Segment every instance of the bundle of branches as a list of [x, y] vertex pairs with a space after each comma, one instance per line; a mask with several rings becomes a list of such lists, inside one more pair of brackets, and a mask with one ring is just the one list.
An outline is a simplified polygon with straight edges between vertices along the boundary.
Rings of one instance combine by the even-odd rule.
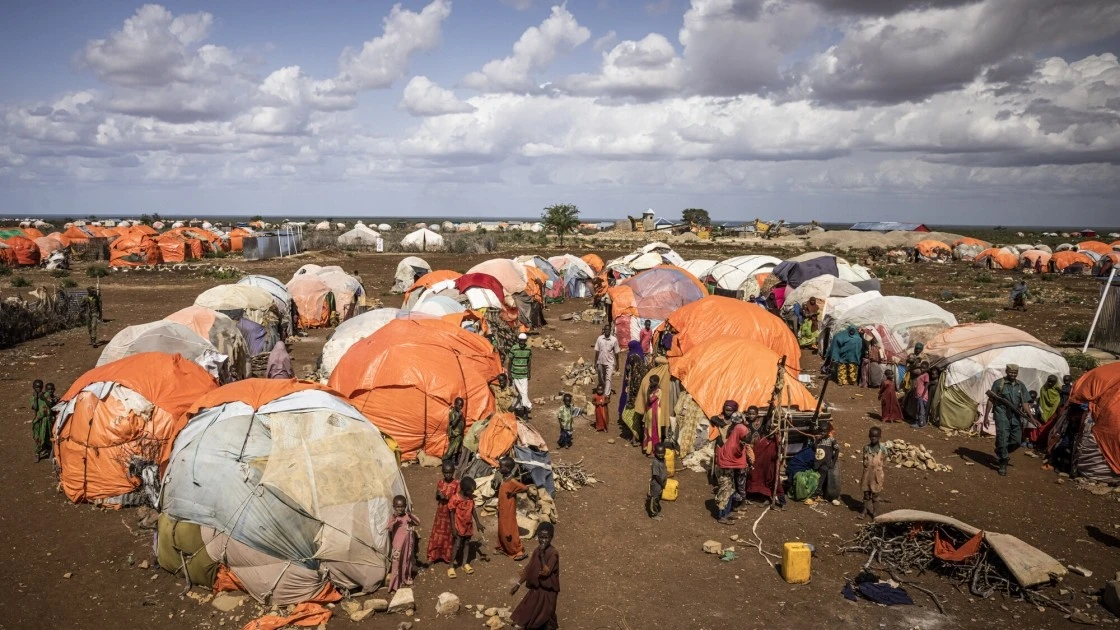
[[956, 550], [969, 541], [968, 537], [952, 527], [930, 523], [873, 523], [862, 528], [856, 538], [847, 542], [839, 549], [839, 553], [859, 553], [869, 555], [864, 568], [869, 568], [876, 563], [897, 582], [915, 587], [930, 596], [943, 612], [941, 601], [931, 592], [900, 577], [904, 575], [919, 575], [929, 571], [948, 578], [959, 591], [966, 587], [971, 595], [983, 599], [999, 593], [1016, 600], [1028, 602], [1036, 606], [1049, 606], [1069, 615], [1070, 611], [1065, 605], [1033, 589], [1021, 587], [997, 555], [982, 541], [976, 553], [957, 561], [940, 558], [935, 555], [935, 542], [937, 538], [950, 543]]
[[487, 309], [486, 318], [489, 327], [492, 345], [498, 351], [500, 359], [504, 366], [508, 351], [513, 346], [516, 341], [517, 333], [500, 315], [502, 309]]
[[569, 491], [575, 491], [584, 486], [599, 483], [593, 474], [583, 469], [583, 459], [581, 458], [578, 462], [572, 463], [553, 463], [552, 468], [556, 486]]
[[12, 347], [24, 341], [82, 325], [84, 321], [79, 301], [66, 299], [64, 294], [57, 294], [51, 289], [44, 287], [32, 293], [40, 295], [38, 301], [26, 302], [18, 298], [11, 298], [0, 303], [0, 348]]

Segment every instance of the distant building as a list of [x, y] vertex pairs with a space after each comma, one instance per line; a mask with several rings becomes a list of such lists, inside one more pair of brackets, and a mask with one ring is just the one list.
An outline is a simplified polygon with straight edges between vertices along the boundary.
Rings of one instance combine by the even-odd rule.
[[896, 231], [930, 232], [931, 230], [925, 224], [919, 223], [885, 222], [860, 222], [851, 226], [850, 230], [857, 231], [887, 232]]
[[1080, 231], [1080, 236], [1086, 238], [1094, 238], [1098, 236], [1097, 232], [1091, 229], [1085, 229]]

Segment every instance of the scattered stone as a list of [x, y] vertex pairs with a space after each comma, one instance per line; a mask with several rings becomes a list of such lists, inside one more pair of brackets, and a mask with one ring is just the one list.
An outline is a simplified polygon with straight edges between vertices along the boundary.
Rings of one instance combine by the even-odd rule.
[[703, 552], [710, 554], [718, 555], [722, 553], [722, 545], [718, 541], [712, 540], [708, 540], [703, 543]]
[[955, 489], [951, 489], [953, 490], [950, 490], [950, 494], [959, 494], [959, 491]]
[[143, 560], [138, 564], [138, 568], [144, 570], [146, 570], [150, 568], [150, 562], [147, 560]]
[[908, 443], [900, 439], [886, 441], [884, 445], [888, 450], [888, 461], [904, 468], [942, 472], [952, 472], [952, 467], [937, 462], [932, 453], [925, 445]]
[[458, 613], [461, 605], [460, 600], [457, 596], [449, 592], [445, 592], [438, 595], [436, 606], [436, 611], [438, 615], [454, 615]]
[[393, 596], [387, 608], [388, 613], [395, 613], [404, 612], [410, 609], [414, 609], [415, 602], [412, 589], [406, 587], [398, 590]]
[[487, 620], [485, 625], [492, 630], [498, 630], [504, 627], [506, 623], [499, 617], [495, 616], [491, 617]]
[[615, 444], [616, 442], [617, 441], [613, 438], [609, 438], [607, 441], [608, 444]]
[[570, 388], [577, 385], [582, 385], [586, 386], [597, 382], [598, 377], [594, 365], [589, 364], [580, 356], [565, 372], [561, 378], [562, 382], [566, 387]]
[[1099, 496], [1103, 496], [1111, 493], [1112, 491], [1110, 487], [1104, 486], [1097, 486], [1090, 489], [1091, 494]]
[[586, 321], [596, 324], [600, 324], [604, 322], [605, 314], [602, 310], [596, 309], [586, 309], [580, 313], [579, 320]]
[[229, 592], [223, 592], [216, 595], [210, 603], [213, 607], [222, 612], [230, 612], [241, 606], [245, 601], [248, 595]]
[[490, 617], [497, 616], [498, 612], [497, 607], [491, 607], [486, 609], [483, 613], [485, 616]]
[[423, 467], [436, 467], [441, 466], [442, 462], [440, 458], [431, 456], [422, 449], [417, 452], [417, 462]]
[[565, 351], [564, 345], [557, 339], [550, 335], [544, 335], [540, 336], [535, 336], [530, 338], [527, 344], [529, 347], [536, 348], [541, 348], [549, 350], [561, 351], [561, 352]]
[[402, 622], [398, 625], [397, 630], [412, 630], [413, 626], [413, 622]]
[[73, 576], [73, 572], [65, 572], [62, 577], [65, 579], [69, 579]]
[[560, 315], [559, 319], [562, 321], [570, 321], [577, 318], [579, 316], [574, 313], [568, 313]]
[[1074, 623], [1085, 625], [1096, 625], [1094, 621], [1084, 612], [1075, 609], [1068, 617], [1068, 620]]
[[1067, 569], [1072, 572], [1085, 577], [1090, 577], [1094, 574], [1092, 571], [1079, 565], [1067, 565]]
[[383, 599], [369, 599], [364, 602], [363, 607], [369, 608], [378, 612], [385, 612], [389, 609], [390, 601]]
[[1100, 602], [1101, 605], [1115, 615], [1120, 616], [1120, 577], [1116, 580], [1110, 581], [1106, 583], [1102, 591]]

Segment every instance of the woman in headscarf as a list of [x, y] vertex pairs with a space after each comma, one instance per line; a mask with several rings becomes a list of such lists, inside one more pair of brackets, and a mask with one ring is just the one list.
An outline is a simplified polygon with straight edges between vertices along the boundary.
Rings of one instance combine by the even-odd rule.
[[846, 329], [837, 334], [833, 339], [830, 347], [829, 356], [835, 366], [836, 382], [841, 385], [855, 385], [858, 380], [858, 370], [863, 348], [863, 341], [855, 325], [849, 325]]
[[619, 417], [631, 432], [631, 444], [635, 445], [639, 440], [640, 434], [635, 420], [634, 401], [646, 371], [645, 357], [639, 340], [632, 340], [628, 343], [627, 352], [627, 357], [621, 384], [618, 409]]
[[274, 379], [289, 379], [294, 378], [294, 372], [292, 366], [291, 358], [283, 341], [277, 341], [270, 353], [268, 358], [267, 365], [266, 378]]

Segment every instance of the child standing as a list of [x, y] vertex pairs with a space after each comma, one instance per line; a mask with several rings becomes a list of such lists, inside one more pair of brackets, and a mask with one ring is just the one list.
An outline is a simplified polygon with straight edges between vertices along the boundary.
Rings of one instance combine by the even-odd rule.
[[452, 547], [453, 543], [452, 524], [452, 514], [448, 507], [450, 499], [459, 493], [459, 481], [454, 479], [455, 465], [449, 461], [444, 461], [441, 468], [442, 478], [437, 484], [436, 499], [437, 503], [435, 515], [428, 543], [427, 554], [427, 560], [429, 564], [440, 561], [450, 564], [453, 562]]
[[499, 459], [499, 469], [501, 476], [501, 482], [497, 489], [498, 544], [495, 549], [518, 561], [526, 559], [518, 529], [516, 507], [516, 495], [527, 490], [528, 486], [520, 482], [514, 474], [515, 461], [507, 456]]
[[475, 510], [474, 495], [476, 484], [472, 477], [463, 477], [459, 483], [458, 493], [449, 500], [448, 507], [452, 514], [453, 551], [452, 549], [453, 567], [448, 569], [447, 574], [449, 578], [456, 578], [456, 568], [461, 566], [468, 575], [473, 574], [474, 570], [469, 563], [471, 556], [470, 543], [476, 527], [479, 532], [485, 531]]
[[862, 449], [863, 471], [861, 483], [864, 499], [862, 515], [874, 519], [878, 495], [882, 492], [884, 485], [884, 472], [887, 456], [886, 448], [880, 444], [882, 430], [878, 427], [871, 427], [868, 435], [869, 443]]
[[419, 521], [408, 509], [406, 498], [402, 495], [396, 495], [393, 500], [393, 513], [386, 526], [391, 542], [392, 553], [389, 571], [386, 579], [390, 593], [394, 592], [402, 586], [411, 586], [414, 567], [415, 539]]
[[33, 383], [33, 390], [30, 399], [30, 406], [34, 415], [32, 423], [33, 438], [36, 446], [36, 462], [50, 457], [51, 451], [51, 443], [50, 436], [53, 417], [52, 406], [44, 389], [43, 381], [36, 379]]
[[596, 387], [594, 391], [593, 402], [595, 409], [595, 427], [597, 432], [603, 432], [607, 431], [609, 420], [608, 410], [607, 406], [610, 401], [609, 395], [605, 395], [602, 387]]
[[646, 412], [643, 417], [644, 431], [643, 449], [647, 455], [651, 454], [662, 439], [660, 421], [661, 417], [660, 406], [661, 402], [660, 381], [658, 375], [652, 375], [649, 380], [647, 396]]
[[570, 448], [572, 444], [572, 436], [574, 412], [572, 405], [572, 398], [571, 394], [564, 393], [563, 398], [563, 404], [557, 413], [557, 417], [560, 429], [558, 443], [558, 448]]
[[920, 428], [926, 426], [928, 421], [929, 403], [929, 378], [928, 367], [924, 364], [916, 370], [916, 377], [914, 381], [914, 394], [917, 405], [917, 422], [916, 426]]
[[559, 553], [551, 544], [554, 534], [554, 525], [550, 523], [541, 523], [537, 530], [538, 547], [534, 552], [524, 569], [518, 583], [511, 589], [510, 594], [515, 594], [523, 583], [527, 586], [528, 592], [512, 613], [512, 622], [521, 628], [542, 628], [553, 629], [558, 628], [558, 621], [556, 612], [558, 596], [560, 589], [559, 575], [560, 569]]
[[655, 520], [661, 520], [661, 496], [668, 480], [668, 470], [665, 461], [665, 447], [664, 443], [658, 443], [653, 450], [653, 458], [651, 466], [651, 476], [646, 504], [647, 514]]

